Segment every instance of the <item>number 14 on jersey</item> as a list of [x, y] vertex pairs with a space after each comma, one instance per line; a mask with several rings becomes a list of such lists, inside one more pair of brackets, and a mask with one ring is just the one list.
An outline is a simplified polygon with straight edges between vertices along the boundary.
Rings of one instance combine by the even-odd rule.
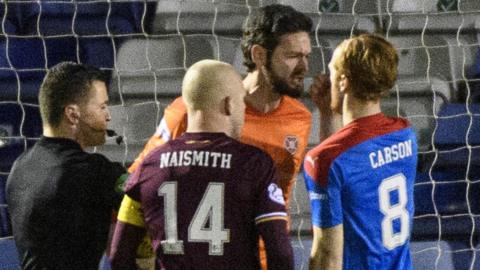
[[[223, 244], [230, 241], [229, 230], [224, 228], [224, 183], [211, 182], [207, 187], [202, 199], [190, 223], [188, 230], [188, 242], [207, 242], [209, 245], [209, 255], [216, 256], [223, 256]], [[164, 254], [176, 254], [180, 255], [184, 254], [184, 246], [183, 241], [178, 239], [177, 201], [177, 182], [164, 182], [158, 190], [158, 195], [164, 198], [164, 222], [166, 236], [166, 240], [161, 243]]]

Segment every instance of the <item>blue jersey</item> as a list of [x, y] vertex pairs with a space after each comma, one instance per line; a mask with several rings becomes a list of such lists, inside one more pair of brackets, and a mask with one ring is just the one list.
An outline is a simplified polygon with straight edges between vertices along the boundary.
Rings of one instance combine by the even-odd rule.
[[344, 228], [344, 250], [343, 269], [412, 269], [409, 247], [409, 241], [414, 211], [413, 198], [413, 188], [416, 174], [417, 156], [417, 144], [414, 130], [405, 119], [397, 118], [389, 118], [381, 113], [358, 119], [350, 123], [308, 153], [304, 163], [305, 179], [311, 203], [313, 225], [320, 228], [327, 228], [342, 224]]

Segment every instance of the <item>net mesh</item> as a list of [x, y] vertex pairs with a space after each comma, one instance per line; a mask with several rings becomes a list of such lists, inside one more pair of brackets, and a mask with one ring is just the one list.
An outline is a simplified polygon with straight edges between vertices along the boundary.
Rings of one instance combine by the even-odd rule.
[[[181, 80], [187, 67], [200, 59], [211, 58], [229, 62], [242, 74], [246, 73], [240, 48], [241, 28], [250, 13], [259, 7], [274, 3], [288, 4], [308, 14], [314, 21], [307, 87], [315, 74], [326, 71], [333, 49], [343, 39], [362, 32], [375, 32], [385, 35], [398, 49], [400, 59], [398, 80], [390, 96], [383, 101], [383, 109], [387, 114], [405, 117], [415, 126], [419, 142], [419, 165], [415, 191], [416, 210], [412, 238], [413, 258], [419, 269], [441, 269], [451, 266], [457, 269], [478, 269], [478, 229], [480, 185], [480, 110], [477, 104], [480, 100], [478, 77], [480, 70], [477, 60], [480, 2], [472, 0], [385, 0], [372, 1], [346, 0], [233, 0], [85, 1], [22, 1], [0, 1], [2, 24], [0, 36], [0, 232], [1, 240], [10, 239], [4, 192], [4, 185], [13, 161], [40, 137], [41, 129], [37, 98], [38, 88], [47, 69], [62, 60], [91, 64], [109, 72], [112, 120], [110, 124], [124, 139], [124, 143], [118, 146], [112, 138], [103, 146], [92, 149], [126, 165], [131, 163], [154, 132], [164, 109], [180, 92]], [[290, 211], [292, 216], [292, 239], [299, 269], [308, 269], [307, 259], [311, 242], [309, 204], [302, 178], [299, 174]], [[314, 121], [308, 147], [318, 145], [318, 111], [307, 96], [301, 99], [311, 109]]]

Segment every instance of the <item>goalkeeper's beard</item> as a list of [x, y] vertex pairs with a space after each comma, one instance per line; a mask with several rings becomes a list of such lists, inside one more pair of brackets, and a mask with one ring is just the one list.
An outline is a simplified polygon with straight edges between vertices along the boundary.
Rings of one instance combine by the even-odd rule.
[[[286, 78], [279, 76], [274, 70], [270, 61], [262, 70], [267, 81], [272, 85], [273, 91], [281, 95], [286, 95], [293, 98], [298, 98], [302, 95], [304, 90], [304, 86], [303, 81], [293, 87], [289, 85]], [[303, 72], [298, 70], [294, 70], [289, 76], [290, 77], [299, 76], [303, 76]]]

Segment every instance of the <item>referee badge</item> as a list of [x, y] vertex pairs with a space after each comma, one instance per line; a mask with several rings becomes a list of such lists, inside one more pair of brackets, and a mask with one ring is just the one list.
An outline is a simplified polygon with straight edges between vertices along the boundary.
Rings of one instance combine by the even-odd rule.
[[290, 153], [293, 155], [297, 151], [298, 145], [298, 138], [295, 136], [291, 135], [287, 135], [285, 138], [284, 143], [285, 149]]

